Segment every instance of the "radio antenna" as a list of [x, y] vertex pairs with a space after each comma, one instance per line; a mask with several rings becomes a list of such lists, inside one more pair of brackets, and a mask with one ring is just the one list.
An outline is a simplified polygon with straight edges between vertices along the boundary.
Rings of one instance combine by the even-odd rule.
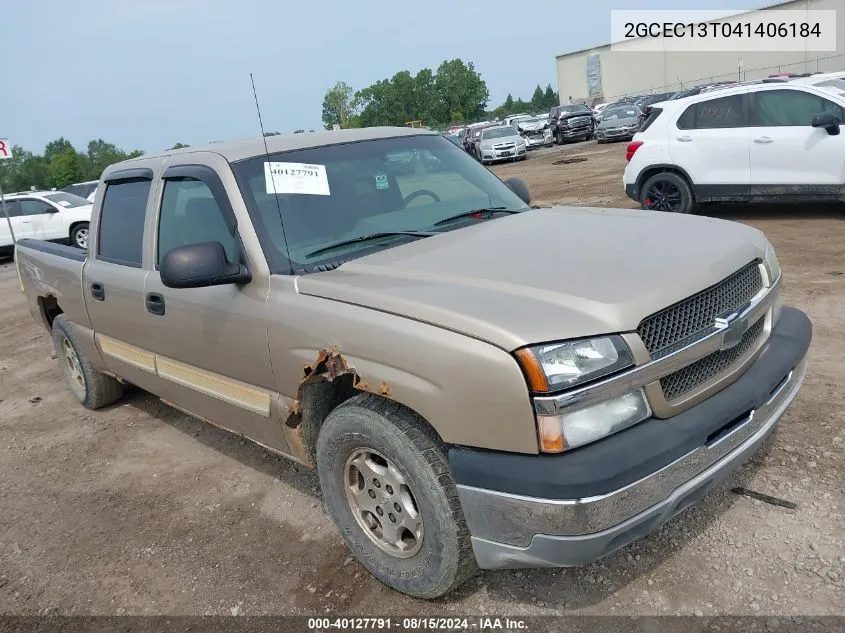
[[270, 156], [265, 133], [255, 86], [253, 74], [250, 72], [250, 78], [261, 132], [267, 161], [265, 169], [265, 174], [269, 175], [270, 180], [279, 216], [281, 228], [291, 275], [295, 274], [292, 261], [290, 256], [290, 252], [285, 230], [283, 225], [283, 221], [281, 207], [275, 185], [275, 180], [273, 177]]

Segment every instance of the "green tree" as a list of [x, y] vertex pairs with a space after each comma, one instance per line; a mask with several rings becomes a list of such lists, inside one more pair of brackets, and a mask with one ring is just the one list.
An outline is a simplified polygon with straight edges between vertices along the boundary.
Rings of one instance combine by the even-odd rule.
[[53, 153], [47, 161], [46, 187], [54, 187], [58, 189], [85, 179], [86, 171], [85, 159], [72, 148], [70, 150], [60, 153]]
[[[112, 164], [125, 160], [130, 157], [122, 150], [118, 148], [113, 144], [107, 142], [102, 139], [97, 139], [88, 143], [87, 150], [87, 154], [82, 161], [85, 166], [85, 172], [82, 178], [84, 180], [95, 180], [99, 179], [105, 169]], [[139, 151], [137, 155], [141, 155]]]
[[358, 104], [357, 103], [354, 89], [348, 84], [342, 81], [338, 81], [335, 85], [327, 90], [324, 96], [322, 107], [322, 120], [326, 129], [330, 129], [336, 124], [342, 127], [349, 127], [350, 118], [356, 114]]
[[181, 143], [182, 142], [177, 142], [175, 145], [168, 149], [173, 150], [175, 150], [189, 147], [189, 145]]
[[46, 164], [43, 158], [15, 144], [12, 148], [13, 158], [0, 162], [0, 184], [5, 193], [28, 190], [32, 187], [39, 189], [44, 187], [46, 176]]
[[489, 91], [486, 84], [471, 62], [466, 64], [460, 59], [442, 61], [434, 76], [434, 82], [443, 115], [457, 113], [467, 120], [479, 119], [483, 115], [489, 99]]
[[544, 93], [544, 107], [549, 109], [560, 104], [558, 92], [553, 90], [549, 83]]
[[531, 109], [536, 110], [545, 110], [548, 106], [546, 105], [547, 101], [542, 88], [541, 88], [539, 84], [536, 87], [531, 99], [530, 104]]
[[75, 151], [74, 147], [68, 140], [61, 136], [60, 138], [50, 142], [46, 145], [43, 157], [49, 161], [53, 157], [57, 155], [64, 154]]

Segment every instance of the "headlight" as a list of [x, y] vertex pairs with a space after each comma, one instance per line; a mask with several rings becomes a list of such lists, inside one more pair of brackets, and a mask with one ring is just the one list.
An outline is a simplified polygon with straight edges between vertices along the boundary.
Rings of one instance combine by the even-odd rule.
[[767, 242], [765, 254], [765, 260], [770, 276], [770, 283], [772, 283], [781, 275], [781, 270], [774, 249], [771, 244]]
[[[767, 242], [765, 254], [765, 264], [770, 278], [769, 283], [771, 284], [781, 276], [781, 270], [774, 249], [771, 244]], [[772, 325], [776, 324], [780, 318], [783, 306], [783, 300], [778, 289], [778, 295], [775, 300], [772, 311]]]
[[522, 365], [532, 391], [542, 393], [564, 389], [620, 370], [634, 364], [631, 354], [623, 340], [618, 336], [605, 337], [536, 346], [519, 350], [515, 353]]
[[547, 416], [538, 416], [538, 424], [542, 451], [548, 453], [559, 452], [594, 442], [640, 422], [651, 416], [651, 411], [642, 389], [637, 389], [619, 397], [570, 413]]
[[487, 143], [482, 143], [481, 145], [481, 149], [485, 150], [489, 150], [492, 149], [492, 145]]

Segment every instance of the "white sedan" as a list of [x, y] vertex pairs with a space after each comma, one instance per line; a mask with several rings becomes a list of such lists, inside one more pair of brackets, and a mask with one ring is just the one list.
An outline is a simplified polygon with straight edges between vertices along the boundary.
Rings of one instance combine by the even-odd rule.
[[5, 206], [9, 216], [8, 221], [4, 211], [0, 208], [0, 254], [11, 254], [13, 242], [9, 224], [14, 232], [14, 236], [17, 240], [29, 238], [68, 243], [82, 249], [87, 249], [89, 225], [93, 204], [88, 200], [72, 194], [60, 191], [34, 191], [11, 194], [5, 197]]

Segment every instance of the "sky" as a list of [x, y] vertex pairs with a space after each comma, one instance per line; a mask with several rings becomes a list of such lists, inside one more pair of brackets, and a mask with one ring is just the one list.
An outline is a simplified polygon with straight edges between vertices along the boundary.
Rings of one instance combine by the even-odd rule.
[[82, 151], [90, 140], [101, 138], [125, 150], [159, 151], [179, 142], [192, 145], [259, 135], [249, 73], [254, 75], [266, 131], [288, 132], [321, 128], [321, 105], [325, 90], [341, 79], [359, 89], [404, 70], [436, 69], [443, 60], [457, 58], [473, 62], [490, 89], [490, 107], [501, 104], [509, 93], [529, 100], [536, 85], [556, 87], [555, 55], [609, 42], [611, 9], [752, 9], [772, 3], [763, 0], [592, 0], [586, 3], [563, 0], [429, 0], [425, 2], [389, 1], [195, 0], [3, 0], [0, 40], [0, 136], [39, 154], [46, 143], [63, 135]]

